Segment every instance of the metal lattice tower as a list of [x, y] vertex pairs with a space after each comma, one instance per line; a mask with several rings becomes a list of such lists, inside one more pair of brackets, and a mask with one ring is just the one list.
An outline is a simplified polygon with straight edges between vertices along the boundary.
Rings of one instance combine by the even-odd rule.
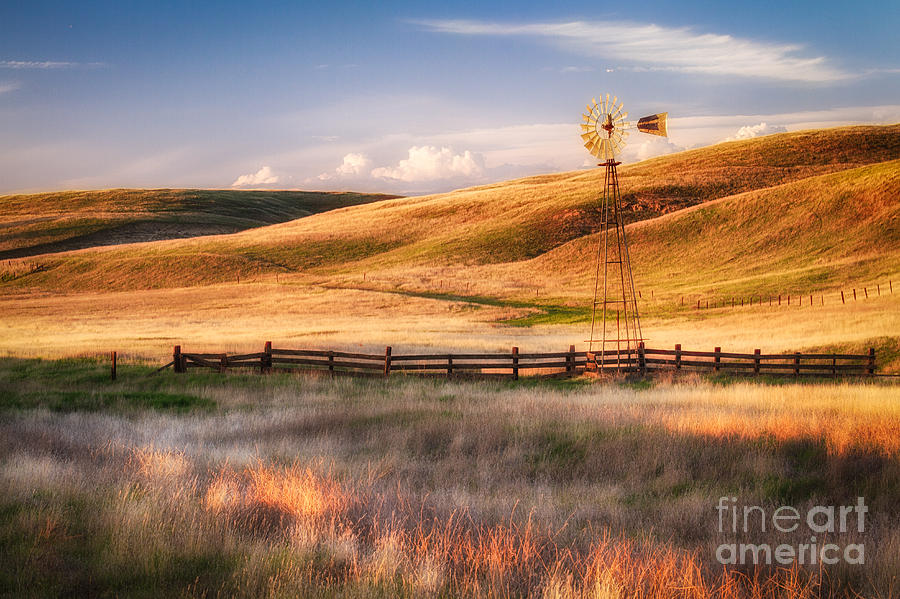
[[616, 168], [620, 163], [610, 159], [599, 165], [605, 167], [605, 179], [601, 207], [601, 235], [598, 243], [597, 252], [594, 295], [592, 305], [591, 328], [588, 352], [599, 354], [597, 362], [600, 371], [604, 370], [606, 351], [615, 350], [615, 366], [620, 369], [622, 349], [629, 355], [637, 349], [639, 343], [643, 340], [625, 229], [621, 206], [617, 172]]

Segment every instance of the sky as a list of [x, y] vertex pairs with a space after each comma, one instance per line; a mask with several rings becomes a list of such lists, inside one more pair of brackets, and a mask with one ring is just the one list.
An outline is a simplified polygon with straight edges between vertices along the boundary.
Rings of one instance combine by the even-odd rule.
[[670, 138], [632, 134], [621, 157], [624, 163], [728, 140], [810, 128], [900, 121], [900, 3], [890, 1], [709, 3], [705, 1], [603, 3], [530, 1], [414, 2], [79, 1], [5, 0], [0, 3], [0, 194], [74, 189], [191, 187], [338, 190], [419, 194], [596, 165], [579, 138], [582, 111], [594, 96], [617, 94], [632, 118], [668, 111]]

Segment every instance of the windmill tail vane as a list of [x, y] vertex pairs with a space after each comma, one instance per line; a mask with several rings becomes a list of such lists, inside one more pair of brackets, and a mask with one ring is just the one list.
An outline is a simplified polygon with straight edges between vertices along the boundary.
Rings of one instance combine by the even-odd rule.
[[636, 127], [640, 132], [665, 137], [667, 137], [667, 117], [668, 113], [666, 112], [640, 118], [637, 123]]

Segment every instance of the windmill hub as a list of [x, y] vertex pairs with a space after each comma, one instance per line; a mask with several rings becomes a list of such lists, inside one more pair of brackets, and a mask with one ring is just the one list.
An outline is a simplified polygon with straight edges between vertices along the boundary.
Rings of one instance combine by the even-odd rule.
[[[641, 118], [634, 124], [625, 121], [627, 115], [617, 97], [607, 95], [598, 103], [595, 97], [587, 107], [581, 126], [584, 145], [592, 155], [604, 161], [597, 166], [606, 166], [601, 209], [601, 235], [598, 244], [594, 295], [588, 353], [588, 362], [602, 372], [604, 368], [627, 369], [632, 365], [633, 353], [643, 341], [638, 313], [637, 301], [624, 226], [616, 167], [620, 164], [614, 158], [624, 147], [629, 130], [635, 129], [643, 133], [667, 137], [667, 113], [660, 113]], [[595, 328], [599, 329], [599, 339], [595, 339]], [[595, 353], [595, 344], [600, 349]]]

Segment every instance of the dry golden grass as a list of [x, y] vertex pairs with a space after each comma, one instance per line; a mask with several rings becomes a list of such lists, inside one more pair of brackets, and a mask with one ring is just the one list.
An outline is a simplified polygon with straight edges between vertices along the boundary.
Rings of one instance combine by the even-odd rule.
[[[251, 596], [365, 596], [770, 598], [890, 596], [899, 590], [893, 574], [900, 561], [896, 510], [900, 452], [894, 434], [900, 424], [900, 410], [893, 387], [836, 385], [722, 386], [693, 381], [660, 384], [646, 391], [627, 387], [522, 388], [494, 384], [263, 378], [220, 379], [168, 375], [164, 388], [216, 400], [219, 407], [210, 414], [13, 413], [0, 422], [0, 487], [3, 504], [0, 534], [28, 538], [26, 547], [1, 543], [11, 587], [45, 595], [64, 588], [79, 594], [163, 594]], [[716, 504], [720, 495], [737, 494], [750, 505], [842, 504], [865, 493], [871, 526], [863, 536], [837, 535], [836, 543], [865, 541], [869, 559], [864, 567], [724, 569], [714, 563]]]

